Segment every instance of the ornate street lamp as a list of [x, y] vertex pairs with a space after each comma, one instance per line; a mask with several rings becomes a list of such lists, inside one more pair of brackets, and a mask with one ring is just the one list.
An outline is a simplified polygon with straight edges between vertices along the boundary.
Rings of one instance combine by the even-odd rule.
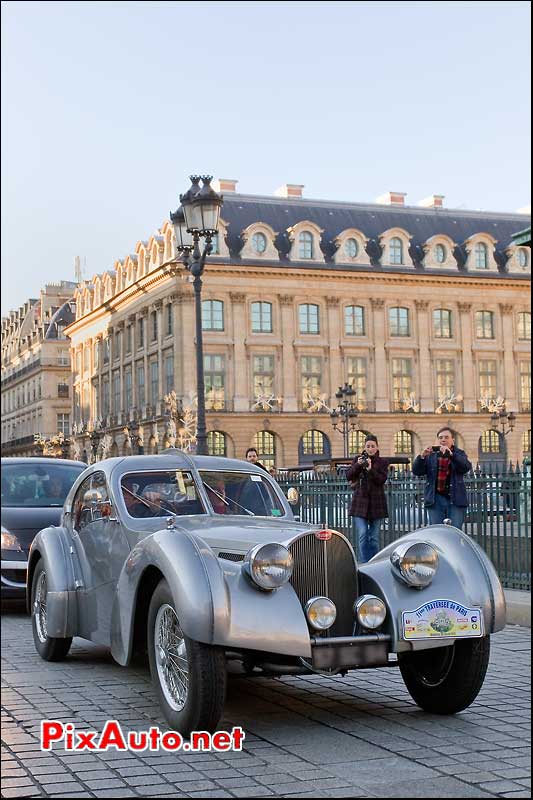
[[503, 437], [504, 436], [513, 431], [516, 421], [516, 415], [512, 412], [508, 413], [504, 405], [502, 408], [498, 410], [494, 410], [490, 417], [491, 421], [491, 428], [495, 431], [497, 431], [500, 426]]
[[102, 436], [104, 431], [100, 422], [101, 421], [97, 421], [92, 429], [87, 432], [89, 437], [91, 450], [92, 462], [93, 463], [97, 461], [98, 447]]
[[142, 444], [143, 440], [139, 432], [139, 422], [135, 419], [128, 423], [124, 428], [124, 432], [129, 438], [133, 451], [140, 455], [144, 455], [144, 445]]
[[[212, 176], [202, 176], [194, 175], [189, 177], [192, 184], [186, 193], [180, 196], [181, 207], [169, 215], [174, 226], [178, 251], [182, 256], [182, 261], [193, 277], [195, 301], [196, 349], [197, 373], [197, 454], [208, 455], [205, 409], [205, 394], [203, 353], [201, 280], [207, 256], [212, 252], [212, 238], [217, 233], [221, 206], [224, 198], [213, 190], [210, 184]], [[200, 248], [200, 239], [206, 240], [202, 251]]]
[[349, 458], [349, 433], [356, 428], [356, 420], [358, 416], [358, 409], [355, 403], [356, 392], [352, 387], [345, 382], [344, 386], [340, 387], [335, 395], [338, 402], [337, 407], [331, 411], [330, 417], [334, 430], [338, 431], [343, 436], [344, 450], [344, 457]]

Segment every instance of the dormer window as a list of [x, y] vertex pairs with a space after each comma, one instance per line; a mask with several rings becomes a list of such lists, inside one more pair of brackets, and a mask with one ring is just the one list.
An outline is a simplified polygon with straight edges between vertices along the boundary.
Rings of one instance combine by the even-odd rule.
[[308, 259], [313, 259], [313, 238], [312, 234], [308, 231], [302, 231], [299, 236], [299, 256], [301, 260]]
[[262, 255], [266, 251], [267, 245], [267, 240], [264, 234], [260, 232], [255, 232], [252, 238], [252, 248], [255, 254]]
[[486, 244], [482, 242], [478, 242], [475, 246], [475, 265], [476, 269], [488, 269], [488, 249]]
[[219, 242], [218, 233], [216, 233], [212, 236], [211, 241], [211, 255], [215, 255], [219, 254]]
[[519, 248], [517, 255], [518, 264], [522, 269], [526, 269], [529, 265], [529, 254], [525, 248]]
[[389, 247], [389, 263], [393, 265], [399, 265], [403, 264], [403, 244], [400, 238], [396, 237], [393, 237], [390, 242]]
[[356, 258], [359, 252], [359, 248], [357, 240], [351, 237], [346, 240], [344, 247], [344, 251], [346, 256], [351, 259]]
[[440, 264], [445, 263], [447, 254], [445, 246], [442, 244], [437, 244], [435, 247], [435, 261]]

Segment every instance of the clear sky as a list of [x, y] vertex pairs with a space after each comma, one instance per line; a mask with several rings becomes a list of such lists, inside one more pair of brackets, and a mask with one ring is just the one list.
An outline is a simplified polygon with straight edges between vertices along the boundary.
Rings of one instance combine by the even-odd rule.
[[189, 184], [188, 174], [197, 172], [238, 179], [240, 192], [269, 195], [283, 183], [302, 183], [306, 197], [370, 202], [387, 190], [406, 191], [412, 204], [433, 193], [444, 194], [446, 206], [511, 212], [529, 203], [530, 6], [528, 2], [146, 2], [30, 2], [2, 1], [2, 314], [36, 295], [45, 281], [74, 280], [74, 257], [86, 258], [88, 278], [132, 252], [137, 241], [154, 234]]

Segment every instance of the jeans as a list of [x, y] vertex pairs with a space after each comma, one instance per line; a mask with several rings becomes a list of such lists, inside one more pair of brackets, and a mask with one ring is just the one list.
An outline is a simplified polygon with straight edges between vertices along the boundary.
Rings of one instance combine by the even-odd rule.
[[359, 559], [361, 563], [369, 561], [379, 551], [379, 534], [381, 519], [371, 521], [361, 517], [356, 516], [354, 518], [355, 531], [357, 536], [359, 548]]
[[435, 492], [435, 504], [427, 509], [430, 525], [442, 523], [447, 518], [451, 520], [452, 525], [461, 530], [466, 509], [452, 504], [451, 500]]

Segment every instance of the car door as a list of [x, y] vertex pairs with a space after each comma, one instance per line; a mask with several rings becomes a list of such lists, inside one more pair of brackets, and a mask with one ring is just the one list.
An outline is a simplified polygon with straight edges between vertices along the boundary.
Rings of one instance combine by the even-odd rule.
[[128, 540], [117, 517], [117, 510], [113, 508], [111, 516], [107, 513], [110, 509], [106, 505], [110, 499], [105, 473], [99, 470], [94, 472], [80, 485], [73, 504], [73, 538], [81, 569], [83, 584], [80, 588], [83, 599], [79, 604], [80, 612], [80, 633], [92, 640], [106, 645], [110, 645], [110, 621], [116, 583], [123, 565], [130, 552]]

